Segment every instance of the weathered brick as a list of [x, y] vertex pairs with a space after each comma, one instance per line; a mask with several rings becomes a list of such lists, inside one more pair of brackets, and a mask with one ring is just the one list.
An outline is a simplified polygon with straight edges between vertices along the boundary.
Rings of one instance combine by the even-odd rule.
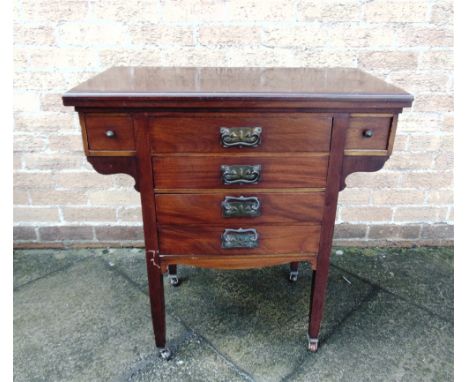
[[15, 152], [33, 152], [44, 151], [47, 146], [47, 139], [43, 137], [38, 136], [26, 135], [21, 135], [15, 134], [13, 137], [13, 148]]
[[60, 190], [50, 189], [45, 192], [44, 190], [37, 190], [32, 188], [29, 192], [31, 199], [31, 205], [85, 205], [87, 202], [87, 196], [84, 191], [68, 190]]
[[409, 140], [408, 151], [409, 153], [418, 152], [423, 152], [428, 153], [426, 152], [436, 151], [440, 149], [442, 142], [442, 136], [426, 135], [412, 135]]
[[436, 70], [441, 69], [452, 71], [453, 66], [453, 52], [452, 48], [447, 50], [434, 50], [424, 51], [420, 53], [418, 69]]
[[390, 189], [384, 190], [377, 190], [372, 191], [372, 201], [374, 205], [408, 205], [413, 204], [420, 205], [424, 204], [425, 199], [425, 195], [424, 191], [412, 190], [394, 190]]
[[364, 51], [359, 54], [358, 61], [359, 66], [366, 68], [379, 69], [392, 70], [415, 69], [417, 66], [417, 53], [410, 51], [405, 51], [387, 50], [385, 51], [372, 51], [368, 52]]
[[341, 210], [341, 219], [345, 222], [365, 222], [390, 221], [392, 218], [392, 209], [387, 207], [379, 207], [367, 206], [366, 208], [354, 207], [343, 207]]
[[[326, 49], [306, 48], [307, 49], [299, 48], [293, 51], [293, 56], [291, 59], [293, 66], [318, 67], [331, 67], [335, 66], [356, 67], [357, 57], [355, 50], [338, 50], [331, 54], [330, 55], [330, 50]], [[273, 50], [277, 52], [277, 49]]]
[[28, 170], [58, 170], [69, 169], [74, 170], [82, 168], [84, 164], [85, 159], [83, 155], [76, 155], [64, 154], [60, 156], [60, 160], [59, 161], [55, 155], [47, 154], [36, 153], [32, 154], [23, 154], [24, 168]]
[[382, 225], [371, 225], [369, 228], [368, 239], [383, 239], [387, 240], [404, 239], [418, 239], [420, 234], [421, 226], [419, 225], [393, 225], [386, 224]]
[[364, 239], [366, 236], [367, 226], [363, 224], [336, 224], [334, 231], [334, 239]]
[[449, 76], [447, 73], [425, 72], [420, 73], [403, 71], [404, 72], [396, 72], [389, 75], [388, 80], [393, 84], [400, 87], [405, 87], [405, 90], [412, 93], [437, 92], [445, 92], [447, 89], [449, 81]]
[[198, 29], [198, 39], [200, 44], [205, 45], [256, 45], [260, 43], [261, 39], [261, 32], [260, 28], [256, 27], [232, 26], [205, 26]]
[[451, 188], [453, 180], [453, 174], [450, 172], [416, 172], [412, 173], [404, 174], [402, 177], [401, 187], [406, 188], [420, 188], [424, 189], [441, 188]]
[[222, 2], [215, 0], [173, 0], [169, 1], [166, 1], [161, 4], [161, 18], [166, 22], [182, 22], [189, 23], [201, 21], [205, 22], [206, 21], [212, 22], [225, 20], [226, 15], [224, 2]]
[[13, 38], [14, 44], [27, 45], [32, 45], [36, 46], [39, 45], [50, 46], [55, 43], [54, 31], [53, 27], [43, 25], [33, 26], [26, 24], [22, 24], [18, 23], [14, 25], [13, 34]]
[[[386, 164], [386, 169], [391, 170], [429, 170], [432, 168], [432, 164], [434, 155], [430, 152], [426, 152], [418, 153], [410, 151], [396, 154], [392, 156]], [[410, 146], [412, 142], [410, 138]]]
[[58, 209], [57, 207], [47, 207], [43, 208], [31, 207], [14, 207], [13, 214], [14, 221], [17, 223], [26, 222], [35, 222], [33, 223], [42, 222], [58, 222], [60, 221]]
[[76, 152], [83, 153], [83, 140], [81, 135], [55, 135], [50, 137], [49, 138], [49, 148], [51, 151], [64, 152]]
[[438, 24], [443, 24], [444, 26], [453, 25], [453, 15], [454, 11], [453, 6], [453, 0], [437, 0], [437, 2], [433, 3], [432, 7], [431, 16], [431, 22]]
[[347, 188], [339, 193], [339, 201], [338, 201], [340, 205], [368, 205], [370, 202], [370, 198], [371, 190], [365, 188], [357, 189]]
[[54, 177], [56, 181], [57, 187], [69, 189], [81, 188], [92, 189], [99, 188], [104, 189], [108, 188], [112, 186], [112, 180], [110, 176], [104, 176], [100, 174], [93, 172], [69, 172], [65, 173], [55, 174]]
[[95, 66], [98, 60], [95, 52], [89, 49], [80, 48], [46, 47], [42, 47], [40, 48], [30, 49], [29, 54], [29, 60], [34, 63], [35, 70], [66, 69], [81, 69]]
[[447, 224], [436, 224], [432, 225], [424, 225], [420, 236], [424, 239], [445, 239], [454, 240], [454, 226]]
[[449, 47], [453, 46], [453, 32], [451, 28], [428, 26], [425, 27], [413, 25], [407, 25], [402, 28], [398, 28], [396, 37], [398, 46], [403, 47], [429, 47], [433, 48], [438, 47]]
[[84, 0], [26, 0], [22, 1], [22, 17], [28, 21], [41, 21], [52, 22], [76, 20], [85, 18], [88, 10], [88, 1]]
[[55, 186], [55, 180], [51, 173], [35, 172], [13, 172], [13, 179], [14, 189], [20, 188], [25, 189], [53, 189]]
[[441, 130], [442, 120], [442, 116], [440, 113], [416, 112], [404, 112], [399, 116], [398, 123], [398, 132], [423, 133], [430, 133], [432, 134]]
[[427, 222], [440, 222], [445, 220], [446, 208], [434, 207], [396, 207], [394, 217], [394, 221], [399, 222], [420, 222], [422, 223]]
[[147, 23], [143, 24], [133, 24], [129, 25], [129, 33], [132, 44], [157, 46], [162, 45], [194, 45], [194, 37], [193, 28], [190, 26], [166, 26], [154, 23]]
[[311, 47], [322, 47], [327, 45], [329, 35], [320, 26], [310, 25], [300, 25], [302, 26], [282, 27], [268, 27], [264, 29], [264, 33], [263, 44], [267, 46], [276, 47], [300, 47], [304, 46]]
[[69, 71], [65, 72], [55, 71], [40, 71], [36, 72], [22, 71], [15, 71], [13, 75], [13, 83], [14, 89], [18, 89], [22, 91], [28, 91], [30, 90], [44, 92], [64, 92], [75, 86], [79, 83], [84, 81], [97, 74], [98, 73], [90, 71], [88, 68], [82, 71], [73, 72]]
[[126, 22], [136, 23], [143, 21], [152, 21], [158, 18], [158, 3], [152, 0], [134, 0], [130, 1], [126, 0], [112, 0], [111, 4], [107, 1], [90, 1], [90, 17], [102, 20], [110, 20]]
[[80, 222], [84, 221], [89, 222], [114, 222], [116, 219], [116, 210], [112, 208], [90, 207], [64, 207], [62, 209], [63, 217], [66, 222]]
[[449, 94], [439, 95], [428, 94], [426, 95], [420, 95], [416, 97], [413, 106], [413, 111], [436, 112], [449, 112], [453, 111], [453, 96]]
[[121, 46], [129, 43], [129, 37], [124, 26], [116, 23], [80, 22], [69, 22], [59, 26], [57, 31], [58, 43], [63, 45], [78, 46]]
[[36, 241], [37, 239], [37, 235], [34, 227], [22, 226], [14, 226], [13, 229], [13, 240], [16, 241]]
[[18, 112], [14, 114], [15, 132], [35, 133], [42, 134], [47, 134], [60, 132], [61, 133], [69, 131], [78, 131], [74, 126], [75, 115], [68, 113], [46, 112], [36, 113]]
[[338, 22], [342, 22], [361, 21], [361, 4], [355, 0], [333, 0], [324, 2], [320, 2], [307, 0], [305, 1], [300, 1], [297, 6], [298, 12], [298, 20], [303, 21]]
[[133, 207], [135, 208], [128, 207], [124, 207], [126, 208], [122, 208], [118, 209], [117, 214], [118, 221], [125, 222], [141, 222], [142, 220], [142, 214], [141, 207]]
[[245, 0], [226, 0], [226, 18], [230, 21], [239, 21], [243, 22], [248, 21], [274, 21], [283, 22], [294, 21], [296, 16], [296, 8], [293, 2], [286, 0], [271, 0], [267, 1]]
[[452, 150], [442, 150], [438, 153], [437, 153], [434, 159], [433, 169], [435, 170], [444, 171], [453, 171], [454, 167], [454, 154]]
[[429, 12], [429, 5], [427, 1], [419, 0], [413, 0], [409, 1], [405, 0], [373, 0], [365, 3], [363, 7], [364, 15], [364, 20], [368, 22], [400, 22], [404, 23], [415, 22], [423, 22], [427, 21]]
[[110, 191], [104, 190], [102, 191], [90, 191], [88, 194], [89, 200], [92, 205], [106, 205], [119, 206], [140, 205], [140, 198], [138, 193], [134, 191], [130, 190], [116, 190]]
[[425, 193], [427, 193], [427, 203], [433, 205], [438, 205], [453, 204], [453, 191], [449, 190], [442, 190], [444, 191], [436, 190], [429, 190]]
[[59, 241], [77, 240], [84, 241], [92, 241], [94, 237], [93, 231], [93, 227], [77, 226], [53, 226], [49, 227], [39, 227], [38, 231], [39, 231], [40, 240], [43, 241], [52, 241], [50, 242]]
[[378, 172], [374, 173], [353, 173], [349, 175], [346, 179], [346, 184], [348, 188], [361, 188], [364, 186], [367, 188], [396, 188], [399, 186], [400, 174], [397, 172], [387, 173]]
[[115, 241], [138, 240], [142, 240], [144, 236], [143, 235], [143, 227], [139, 226], [101, 226], [95, 228], [96, 238], [101, 241]]
[[[40, 98], [40, 109], [45, 112], [59, 112], [62, 114], [67, 115], [65, 114], [71, 115], [74, 119], [74, 115], [70, 107], [63, 106], [62, 98], [62, 94], [52, 93], [47, 94], [42, 94]], [[62, 126], [65, 128], [68, 126]]]
[[13, 189], [13, 204], [16, 205], [25, 205], [29, 204], [29, 198], [28, 191], [19, 189], [15, 189], [14, 191]]

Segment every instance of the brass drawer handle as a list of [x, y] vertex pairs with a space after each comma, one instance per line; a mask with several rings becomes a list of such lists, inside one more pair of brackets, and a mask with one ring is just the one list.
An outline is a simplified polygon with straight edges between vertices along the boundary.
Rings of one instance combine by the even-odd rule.
[[116, 135], [114, 131], [112, 130], [107, 130], [105, 133], [105, 135], [109, 138], [114, 138]]
[[254, 248], [258, 247], [259, 235], [255, 229], [251, 228], [247, 229], [240, 228], [238, 229], [225, 229], [222, 235], [221, 240], [221, 246], [223, 249], [238, 248]]
[[261, 165], [257, 164], [258, 165], [221, 165], [221, 175], [223, 183], [227, 185], [232, 184], [254, 184], [258, 183], [260, 179], [261, 169]]
[[238, 197], [229, 196], [225, 196], [225, 197], [221, 204], [223, 217], [256, 217], [261, 215], [261, 203], [258, 197], [246, 197], [242, 196]]
[[222, 146], [227, 148], [232, 147], [256, 147], [261, 144], [261, 139], [262, 127], [220, 127], [220, 137]]

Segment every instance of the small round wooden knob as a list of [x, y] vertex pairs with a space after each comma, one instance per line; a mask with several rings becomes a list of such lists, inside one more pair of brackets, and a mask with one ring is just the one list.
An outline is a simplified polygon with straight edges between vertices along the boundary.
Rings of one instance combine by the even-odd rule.
[[108, 138], [112, 138], [115, 137], [115, 132], [111, 130], [107, 130], [105, 134]]
[[363, 136], [367, 138], [371, 138], [373, 135], [373, 131], [369, 129], [365, 130], [364, 129]]

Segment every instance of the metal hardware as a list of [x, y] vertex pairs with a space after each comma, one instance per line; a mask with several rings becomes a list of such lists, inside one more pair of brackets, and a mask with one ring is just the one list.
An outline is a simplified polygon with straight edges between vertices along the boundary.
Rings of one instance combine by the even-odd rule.
[[108, 138], [114, 138], [116, 134], [115, 133], [113, 130], [107, 130], [105, 134]]
[[180, 282], [177, 275], [170, 274], [168, 275], [169, 283], [170, 285], [175, 287], [179, 285], [180, 283]]
[[222, 211], [223, 217], [256, 217], [261, 215], [260, 206], [261, 208], [261, 203], [258, 197], [246, 197], [242, 196], [238, 197], [230, 196], [225, 196], [225, 197], [221, 204]]
[[292, 282], [296, 282], [298, 278], [299, 271], [290, 271], [289, 278], [290, 281]]
[[254, 248], [258, 247], [259, 234], [257, 233], [256, 229], [244, 229], [240, 228], [238, 229], [225, 229], [222, 235], [221, 240], [221, 247], [225, 249], [234, 248]]
[[220, 127], [220, 138], [222, 146], [227, 148], [230, 147], [255, 147], [259, 146], [261, 142], [261, 138], [262, 128], [260, 127]]
[[319, 342], [318, 338], [312, 338], [308, 337], [308, 350], [312, 352], [317, 352], [318, 348], [318, 342]]
[[369, 129], [367, 129], [363, 131], [363, 136], [367, 138], [371, 138], [373, 135], [373, 131]]
[[257, 184], [260, 179], [261, 165], [221, 165], [221, 172], [223, 184]]
[[172, 354], [169, 348], [161, 348], [160, 350], [159, 348], [159, 353], [162, 359], [166, 361], [170, 359], [172, 355]]

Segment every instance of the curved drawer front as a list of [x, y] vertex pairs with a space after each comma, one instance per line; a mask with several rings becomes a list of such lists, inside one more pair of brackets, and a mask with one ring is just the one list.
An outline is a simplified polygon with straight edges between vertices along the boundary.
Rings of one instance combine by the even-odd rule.
[[200, 113], [180, 114], [164, 114], [151, 118], [149, 124], [149, 132], [152, 151], [158, 153], [184, 152], [189, 153], [207, 153], [268, 152], [328, 152], [330, 148], [330, 142], [332, 119], [330, 115], [324, 114], [300, 113]]
[[159, 247], [161, 254], [168, 255], [215, 255], [226, 256], [238, 254], [261, 255], [290, 254], [302, 254], [307, 253], [313, 255], [318, 251], [320, 232], [320, 225], [296, 225], [258, 226], [251, 224], [244, 225], [240, 227], [237, 225], [227, 224], [225, 225], [209, 225], [193, 226], [163, 225], [159, 226]]
[[236, 156], [170, 156], [153, 158], [154, 185], [157, 190], [172, 189], [246, 188], [320, 188], [326, 186], [326, 177], [328, 161], [328, 155], [320, 156], [288, 157]]
[[183, 225], [198, 224], [216, 224], [235, 225], [289, 223], [320, 223], [322, 219], [325, 192], [301, 193], [241, 193], [185, 194], [156, 194], [156, 201], [157, 219], [160, 224], [179, 224]]

